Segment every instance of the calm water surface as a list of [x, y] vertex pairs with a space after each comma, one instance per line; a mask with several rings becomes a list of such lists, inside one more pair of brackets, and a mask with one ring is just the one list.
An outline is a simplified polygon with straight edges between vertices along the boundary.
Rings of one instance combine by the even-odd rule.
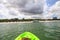
[[15, 40], [16, 37], [22, 33], [26, 31], [31, 32], [41, 39], [42, 40], [60, 40], [60, 22], [56, 22], [58, 21], [54, 22], [41, 22], [29, 23], [6, 23], [8, 24], [4, 23], [0, 23], [0, 40]]

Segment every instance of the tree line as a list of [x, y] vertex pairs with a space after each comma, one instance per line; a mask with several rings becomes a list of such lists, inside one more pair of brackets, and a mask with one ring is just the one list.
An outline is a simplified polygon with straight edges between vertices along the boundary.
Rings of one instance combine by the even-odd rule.
[[60, 19], [23, 19], [25, 18], [21, 19], [15, 18], [13, 19], [0, 19], [0, 22], [14, 22], [25, 21], [32, 21], [36, 20], [41, 21], [49, 21], [56, 20], [60, 20]]

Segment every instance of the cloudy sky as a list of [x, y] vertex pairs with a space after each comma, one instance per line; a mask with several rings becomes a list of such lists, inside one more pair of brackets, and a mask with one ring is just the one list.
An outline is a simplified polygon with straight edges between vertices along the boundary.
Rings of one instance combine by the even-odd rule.
[[[20, 20], [21, 18], [46, 18], [49, 17], [50, 18], [52, 17], [53, 14], [52, 13], [53, 10], [52, 9], [54, 6], [58, 8], [58, 6], [56, 6], [58, 4], [59, 5], [58, 1], [59, 2], [59, 0], [0, 0], [0, 19], [11, 19], [11, 18], [19, 18]], [[53, 13], [55, 13], [53, 12]], [[49, 14], [49, 13], [51, 13]], [[52, 10], [52, 11], [51, 10]], [[55, 15], [55, 14], [54, 14]]]
[[47, 18], [46, 19], [55, 17], [60, 18], [60, 11], [59, 13], [60, 9], [59, 11], [60, 7], [60, 0], [45, 0], [45, 2], [46, 2], [44, 7], [43, 18]]

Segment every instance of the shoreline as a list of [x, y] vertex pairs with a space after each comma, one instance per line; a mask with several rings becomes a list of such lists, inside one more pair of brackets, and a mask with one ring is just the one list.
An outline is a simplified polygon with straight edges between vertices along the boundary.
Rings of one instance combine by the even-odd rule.
[[[5, 24], [16, 23], [33, 23], [35, 21], [19, 21], [21, 22], [17, 21], [19, 22], [0, 22], [0, 24]], [[38, 21], [41, 22], [60, 22], [60, 19], [59, 21], [57, 20], [53, 21], [55, 20], [51, 21]]]
[[32, 21], [28, 21], [30, 22], [0, 22], [0, 24], [5, 23], [5, 24], [14, 23], [32, 23]]

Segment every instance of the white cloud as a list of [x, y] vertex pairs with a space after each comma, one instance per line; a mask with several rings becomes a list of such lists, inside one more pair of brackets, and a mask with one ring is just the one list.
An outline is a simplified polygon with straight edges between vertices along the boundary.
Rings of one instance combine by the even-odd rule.
[[57, 3], [53, 5], [50, 9], [49, 13], [52, 14], [53, 17], [54, 15], [58, 17], [59, 19], [60, 17], [60, 1], [57, 1], [59, 2], [55, 2]]
[[53, 6], [49, 7], [45, 4], [44, 9], [43, 18], [49, 19], [50, 18], [51, 19], [56, 16], [56, 17], [60, 18], [60, 1], [57, 1]]

